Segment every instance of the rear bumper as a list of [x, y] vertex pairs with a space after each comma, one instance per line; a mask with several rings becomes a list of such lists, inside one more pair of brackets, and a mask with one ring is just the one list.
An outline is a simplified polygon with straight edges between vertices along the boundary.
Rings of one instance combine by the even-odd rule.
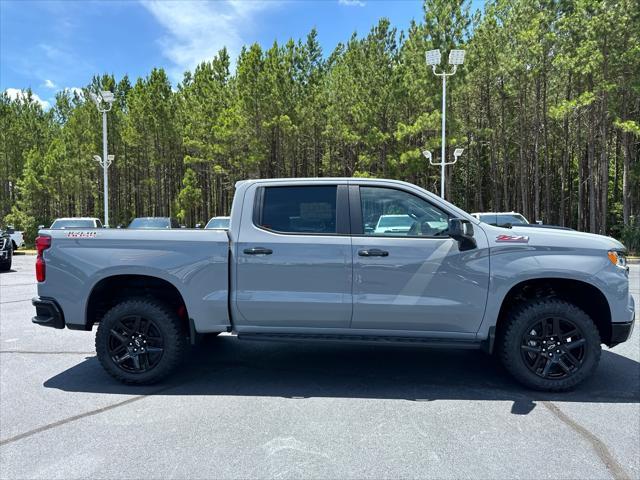
[[63, 312], [57, 303], [53, 299], [38, 297], [32, 298], [32, 303], [36, 310], [36, 316], [32, 318], [32, 322], [39, 325], [62, 329], [65, 327], [65, 322]]

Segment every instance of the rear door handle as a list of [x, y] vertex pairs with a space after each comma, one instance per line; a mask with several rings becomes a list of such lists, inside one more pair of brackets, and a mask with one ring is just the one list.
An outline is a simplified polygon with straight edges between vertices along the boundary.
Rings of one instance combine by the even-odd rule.
[[374, 248], [372, 249], [367, 249], [359, 250], [358, 253], [359, 256], [367, 256], [365, 257], [376, 256], [385, 257], [389, 255], [388, 251], [381, 250], [381, 249]]
[[270, 249], [262, 247], [255, 247], [251, 248], [248, 248], [243, 250], [244, 254], [251, 255], [269, 255], [273, 253], [272, 249]]

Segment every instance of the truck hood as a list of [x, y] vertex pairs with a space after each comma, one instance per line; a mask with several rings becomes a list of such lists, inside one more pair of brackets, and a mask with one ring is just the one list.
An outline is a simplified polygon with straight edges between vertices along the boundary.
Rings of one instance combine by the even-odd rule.
[[527, 245], [537, 247], [553, 247], [583, 249], [620, 250], [625, 249], [623, 244], [615, 239], [607, 236], [562, 229], [518, 227], [508, 228], [496, 227], [482, 223], [481, 226], [487, 235], [490, 245], [495, 246], [512, 245]]

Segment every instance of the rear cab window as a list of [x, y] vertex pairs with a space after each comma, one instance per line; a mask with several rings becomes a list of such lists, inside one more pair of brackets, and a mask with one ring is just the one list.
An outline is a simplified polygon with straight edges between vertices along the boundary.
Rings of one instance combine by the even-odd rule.
[[299, 234], [337, 234], [337, 185], [304, 185], [302, 186], [273, 186], [263, 187], [259, 207], [253, 222], [260, 228], [280, 233]]

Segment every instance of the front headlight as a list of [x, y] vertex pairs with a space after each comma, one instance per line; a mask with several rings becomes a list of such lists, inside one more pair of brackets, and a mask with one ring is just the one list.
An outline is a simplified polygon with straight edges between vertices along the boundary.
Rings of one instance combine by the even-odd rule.
[[625, 253], [621, 251], [612, 250], [608, 252], [608, 257], [612, 264], [622, 268], [627, 268], [627, 259]]

